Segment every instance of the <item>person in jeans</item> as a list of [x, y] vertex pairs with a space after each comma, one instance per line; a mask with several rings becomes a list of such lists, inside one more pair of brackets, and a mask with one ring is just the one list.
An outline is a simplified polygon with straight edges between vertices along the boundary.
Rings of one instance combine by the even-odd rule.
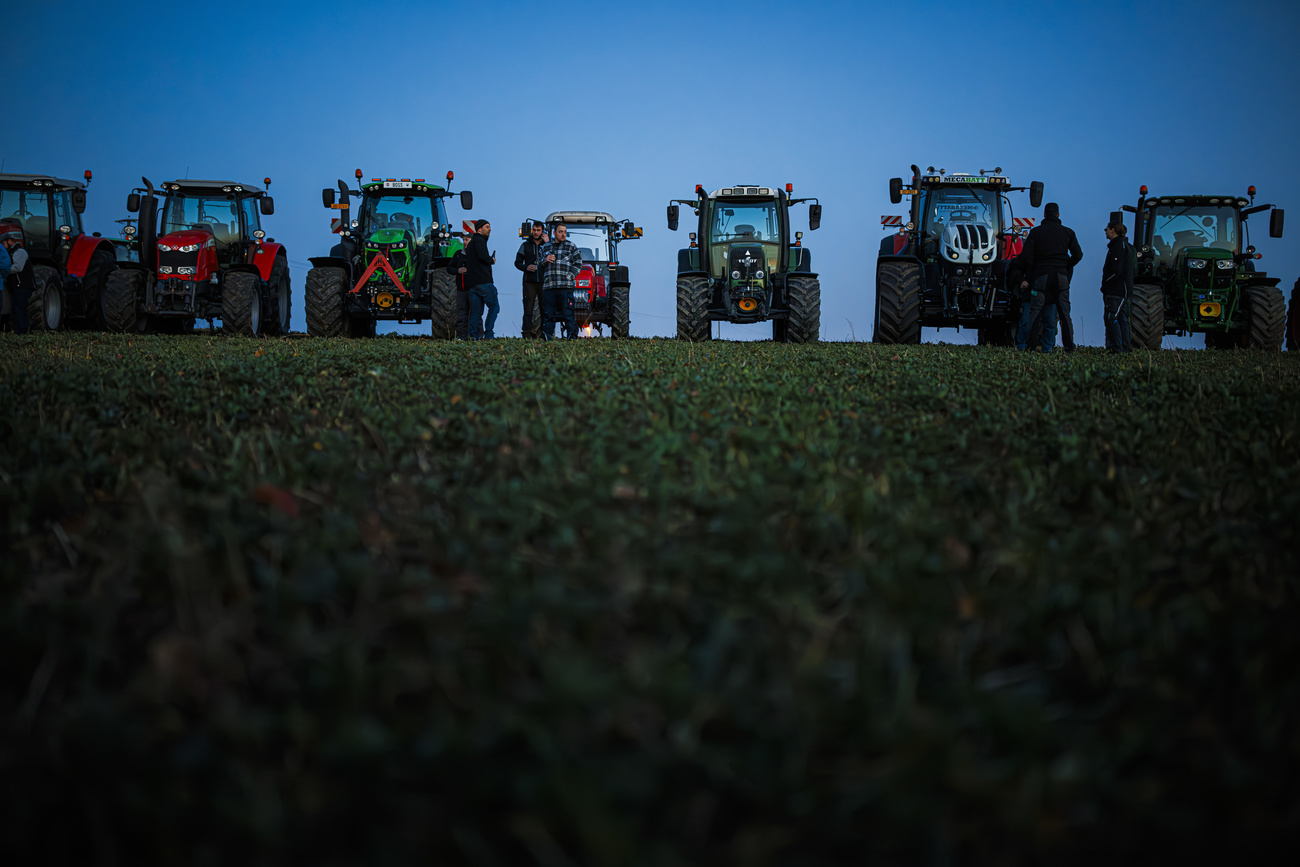
[[1125, 238], [1126, 228], [1122, 221], [1109, 223], [1105, 228], [1105, 234], [1108, 240], [1108, 247], [1103, 269], [1101, 291], [1103, 296], [1106, 349], [1113, 353], [1128, 352], [1131, 348], [1128, 317], [1128, 301], [1133, 280], [1131, 253], [1132, 249]]
[[576, 277], [583, 264], [580, 252], [575, 245], [567, 240], [567, 227], [563, 224], [557, 224], [554, 229], [554, 240], [542, 246], [538, 252], [542, 274], [544, 309], [542, 336], [544, 340], [554, 339], [554, 326], [558, 321], [562, 326], [562, 337], [567, 338], [577, 338], [576, 322], [573, 311], [573, 293]]
[[[475, 233], [466, 249], [464, 282], [469, 288], [471, 307], [469, 327], [469, 339], [494, 339], [494, 326], [500, 310], [498, 291], [493, 282], [492, 267], [495, 263], [495, 258], [488, 250], [487, 243], [491, 230], [490, 222], [484, 219], [475, 221]], [[487, 310], [486, 320], [480, 323], [485, 306]]]
[[1063, 341], [1068, 352], [1074, 348], [1072, 328], [1068, 314], [1068, 290], [1073, 269], [1083, 257], [1075, 232], [1061, 223], [1058, 203], [1045, 204], [1043, 222], [1030, 231], [1018, 260], [1025, 275], [1020, 285], [1022, 290], [1031, 290], [1030, 301], [1021, 318], [1017, 334], [1017, 347], [1022, 350], [1027, 349], [1028, 339], [1036, 320], [1042, 327], [1042, 352], [1050, 352], [1055, 343], [1058, 300], [1064, 295], [1066, 310], [1063, 320]]
[[523, 273], [522, 282], [523, 306], [522, 337], [535, 339], [541, 337], [541, 279], [538, 267], [538, 251], [548, 240], [545, 234], [543, 224], [534, 222], [532, 226], [530, 236], [523, 241], [516, 255], [515, 267]]

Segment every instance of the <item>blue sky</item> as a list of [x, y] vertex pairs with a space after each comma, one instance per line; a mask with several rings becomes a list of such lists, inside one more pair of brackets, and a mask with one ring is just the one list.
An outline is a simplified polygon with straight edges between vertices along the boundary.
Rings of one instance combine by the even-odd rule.
[[[518, 335], [521, 318], [519, 276], [511, 264], [520, 220], [560, 209], [605, 210], [644, 226], [645, 237], [620, 251], [632, 274], [632, 332], [640, 336], [675, 334], [675, 255], [690, 228], [667, 232], [664, 213], [668, 200], [734, 183], [794, 184], [797, 194], [818, 197], [824, 208], [822, 228], [804, 236], [823, 286], [822, 335], [827, 340], [870, 339], [880, 215], [903, 212], [888, 202], [887, 181], [915, 164], [970, 171], [1001, 165], [1016, 185], [1040, 179], [1084, 245], [1072, 292], [1078, 341], [1103, 343], [1099, 281], [1107, 215], [1146, 184], [1155, 192], [1242, 194], [1255, 183], [1259, 198], [1292, 211], [1286, 238], [1268, 239], [1265, 219], [1251, 222], [1262, 269], [1282, 278], [1287, 295], [1300, 272], [1300, 175], [1294, 168], [1300, 111], [1300, 4], [1288, 2], [932, 3], [547, 3], [325, 2], [190, 4], [26, 3], [7, 10], [5, 32], [30, 35], [0, 47], [4, 69], [29, 71], [7, 108], [0, 150], [5, 172], [95, 173], [84, 218], [87, 230], [111, 234], [132, 186], [184, 176], [272, 181], [277, 210], [265, 227], [289, 252], [295, 294], [294, 329], [305, 329], [301, 293], [309, 256], [325, 255], [332, 241], [319, 190], [351, 175], [439, 178], [454, 168], [457, 187], [475, 191], [474, 216], [492, 220], [503, 309], [497, 334]], [[770, 326], [722, 326], [723, 338], [769, 338]], [[925, 341], [973, 342], [972, 332], [926, 330]], [[71, 44], [51, 57], [52, 34], [70, 34]], [[1016, 193], [1017, 216], [1042, 216]], [[1165, 345], [1202, 345], [1199, 337]]]

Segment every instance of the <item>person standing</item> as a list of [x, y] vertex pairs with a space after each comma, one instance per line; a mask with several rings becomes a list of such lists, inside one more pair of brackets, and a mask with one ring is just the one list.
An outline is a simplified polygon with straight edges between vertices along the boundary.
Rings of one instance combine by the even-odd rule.
[[[487, 243], [491, 230], [490, 222], [484, 219], [475, 221], [475, 233], [466, 249], [465, 260], [466, 264], [465, 283], [469, 287], [470, 305], [469, 339], [494, 339], [494, 326], [499, 313], [498, 291], [493, 282], [492, 267], [495, 263], [495, 257], [488, 250]], [[486, 321], [481, 321], [485, 306], [487, 310]]]
[[1075, 232], [1061, 223], [1058, 203], [1051, 202], [1044, 205], [1043, 223], [1031, 230], [1027, 237], [1020, 257], [1025, 275], [1020, 285], [1031, 292], [1030, 302], [1021, 317], [1017, 334], [1017, 347], [1023, 350], [1027, 348], [1028, 337], [1036, 320], [1042, 324], [1042, 351], [1050, 352], [1055, 343], [1057, 304], [1064, 295], [1066, 310], [1063, 319], [1063, 342], [1068, 352], [1074, 348], [1072, 326], [1069, 320], [1068, 291], [1073, 269], [1084, 257]]
[[1122, 220], [1107, 224], [1105, 234], [1108, 240], [1106, 259], [1103, 266], [1101, 290], [1103, 296], [1106, 349], [1115, 353], [1131, 351], [1128, 316], [1128, 301], [1133, 284], [1132, 261], [1132, 248], [1126, 240], [1126, 228]]
[[516, 256], [515, 267], [522, 272], [523, 316], [522, 337], [536, 339], [541, 337], [541, 303], [542, 299], [541, 286], [541, 277], [538, 266], [538, 251], [547, 240], [542, 223], [533, 222], [530, 236], [523, 241]]
[[[462, 245], [453, 255], [447, 268], [448, 272], [454, 274], [456, 279], [456, 293], [457, 315], [456, 336], [457, 340], [467, 340], [469, 335], [470, 297], [465, 281], [465, 276], [467, 272], [466, 261], [466, 246]], [[480, 319], [477, 331], [482, 331]], [[465, 238], [467, 245], [469, 239]]]
[[[9, 301], [11, 327], [15, 334], [27, 334], [30, 328], [28, 309], [28, 304], [33, 288], [32, 271], [28, 264], [28, 255], [23, 245], [24, 239], [21, 227], [12, 223], [0, 223], [0, 244], [4, 248], [8, 266], [2, 280], [5, 298]], [[4, 261], [0, 259], [0, 266], [4, 265]]]
[[573, 312], [573, 293], [576, 277], [583, 264], [580, 252], [575, 245], [567, 240], [567, 227], [561, 223], [554, 227], [554, 240], [543, 245], [538, 251], [541, 261], [544, 313], [542, 336], [544, 340], [554, 339], [554, 323], [561, 323], [563, 338], [577, 338], [576, 322]]

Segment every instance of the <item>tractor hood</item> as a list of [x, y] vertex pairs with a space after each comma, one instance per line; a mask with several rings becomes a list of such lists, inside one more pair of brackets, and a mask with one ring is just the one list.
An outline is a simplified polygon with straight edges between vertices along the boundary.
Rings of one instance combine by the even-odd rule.
[[158, 245], [160, 249], [178, 250], [191, 246], [199, 248], [209, 245], [214, 241], [214, 235], [209, 231], [198, 229], [188, 229], [180, 231], [173, 232], [158, 238]]
[[371, 234], [369, 238], [369, 243], [387, 245], [392, 244], [403, 243], [406, 239], [406, 231], [402, 229], [392, 228], [384, 228], [376, 231]]
[[941, 258], [948, 262], [982, 264], [991, 262], [997, 255], [997, 239], [992, 227], [985, 223], [972, 221], [952, 221], [943, 228]]

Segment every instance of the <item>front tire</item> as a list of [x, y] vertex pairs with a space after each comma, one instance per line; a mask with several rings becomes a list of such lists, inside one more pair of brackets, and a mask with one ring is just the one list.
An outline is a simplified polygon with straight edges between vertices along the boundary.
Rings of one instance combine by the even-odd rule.
[[1135, 284], [1131, 293], [1129, 314], [1131, 342], [1133, 349], [1160, 350], [1164, 333], [1164, 302], [1163, 291], [1160, 286], [1151, 284]]
[[238, 334], [250, 337], [257, 337], [262, 335], [262, 311], [263, 303], [261, 281], [258, 275], [243, 271], [226, 273], [222, 293], [222, 331], [227, 334]]
[[344, 312], [345, 269], [334, 267], [311, 268], [306, 277], [305, 290], [305, 309], [308, 334], [313, 337], [337, 337], [344, 331], [347, 318]]
[[610, 289], [611, 327], [611, 337], [617, 339], [626, 339], [630, 337], [630, 284], [613, 284]]
[[433, 271], [430, 281], [430, 302], [431, 336], [435, 339], [454, 340], [456, 336], [457, 315], [456, 300], [456, 285], [457, 277], [441, 267]]
[[31, 331], [59, 331], [63, 325], [64, 298], [62, 284], [56, 269], [46, 265], [32, 265], [34, 287], [28, 302], [28, 312]]
[[146, 330], [147, 317], [143, 309], [144, 292], [147, 278], [146, 273], [138, 270], [118, 269], [107, 276], [101, 295], [101, 303], [107, 331], [119, 333], [142, 333]]
[[876, 284], [877, 304], [873, 342], [879, 344], [919, 344], [921, 336], [920, 312], [921, 268], [917, 263], [891, 261], [878, 264]]
[[285, 335], [290, 334], [292, 302], [290, 274], [286, 259], [278, 255], [271, 271], [268, 283], [270, 292], [271, 312], [270, 320], [266, 324], [266, 333], [272, 335]]
[[1300, 278], [1298, 278], [1293, 288], [1289, 304], [1286, 335], [1286, 347], [1288, 351], [1300, 351]]
[[816, 343], [819, 336], [820, 314], [820, 287], [819, 280], [813, 277], [791, 276], [787, 278], [787, 295], [789, 306], [785, 342], [792, 343]]
[[1280, 352], [1286, 326], [1286, 307], [1284, 297], [1280, 288], [1272, 286], [1248, 286], [1246, 290], [1249, 319], [1246, 336], [1246, 344], [1249, 348], [1272, 352]]
[[677, 339], [699, 342], [709, 339], [709, 322], [707, 314], [708, 302], [708, 285], [705, 277], [679, 277], [677, 283]]

